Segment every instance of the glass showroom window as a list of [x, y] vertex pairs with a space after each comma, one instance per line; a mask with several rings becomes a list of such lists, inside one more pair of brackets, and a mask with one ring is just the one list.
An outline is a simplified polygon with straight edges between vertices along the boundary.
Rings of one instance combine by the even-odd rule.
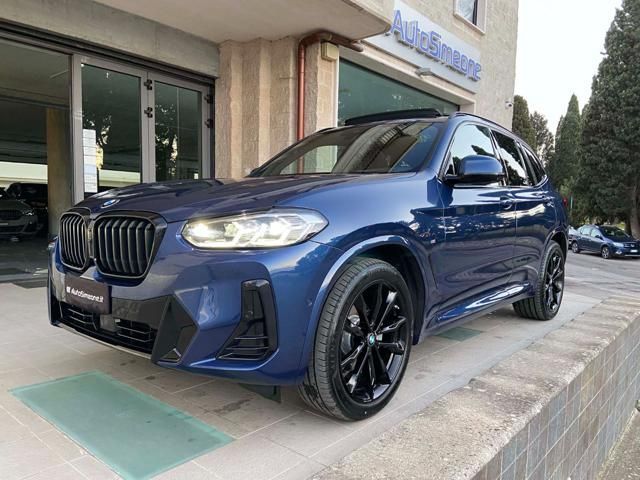
[[342, 125], [346, 119], [375, 113], [413, 109], [435, 108], [445, 115], [458, 110], [458, 106], [454, 104], [362, 67], [350, 62], [342, 60], [339, 67], [338, 123]]

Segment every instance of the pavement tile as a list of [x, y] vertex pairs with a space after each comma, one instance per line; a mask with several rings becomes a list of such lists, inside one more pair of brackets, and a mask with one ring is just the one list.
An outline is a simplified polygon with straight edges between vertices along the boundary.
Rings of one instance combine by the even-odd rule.
[[0, 444], [0, 478], [7, 480], [19, 479], [42, 472], [42, 471], [55, 466], [64, 464], [65, 462], [61, 457], [51, 450], [35, 436], [25, 438], [12, 442]]
[[254, 431], [268, 426], [295, 414], [301, 410], [293, 406], [256, 396], [249, 399], [228, 404], [212, 412], [243, 427], [250, 431]]
[[305, 459], [304, 457], [263, 437], [254, 434], [235, 441], [223, 447], [195, 459], [196, 463], [226, 480], [269, 479], [284, 472]]
[[340, 423], [310, 412], [304, 411], [295, 414], [259, 431], [258, 434], [305, 456], [309, 457], [324, 448], [344, 438], [352, 432], [346, 427], [344, 422]]
[[164, 372], [155, 373], [144, 377], [144, 380], [149, 382], [159, 388], [170, 393], [174, 393], [200, 385], [212, 382], [213, 378], [203, 376], [190, 374], [186, 372], [178, 372], [169, 370], [165, 370]]
[[85, 480], [87, 478], [69, 464], [63, 464], [42, 471], [32, 476], [27, 477], [25, 480]]
[[71, 461], [87, 454], [87, 452], [76, 443], [64, 434], [53, 427], [52, 429], [38, 434], [38, 438], [52, 450], [62, 457], [66, 461]]
[[13, 442], [22, 439], [28, 438], [34, 435], [28, 427], [18, 421], [4, 409], [0, 409], [0, 444], [9, 442]]
[[70, 462], [73, 467], [80, 471], [82, 475], [92, 480], [112, 480], [121, 478], [116, 473], [107, 467], [107, 466], [90, 455], [85, 455]]
[[217, 476], [214, 473], [209, 471], [194, 461], [190, 461], [153, 477], [153, 480], [210, 480], [221, 479]]

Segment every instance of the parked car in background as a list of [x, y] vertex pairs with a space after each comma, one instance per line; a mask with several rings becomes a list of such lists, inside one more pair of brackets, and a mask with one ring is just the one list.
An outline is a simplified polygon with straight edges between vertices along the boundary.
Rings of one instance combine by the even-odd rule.
[[568, 231], [568, 236], [570, 244], [571, 246], [573, 242], [573, 241], [578, 233], [578, 230], [573, 227], [574, 226], [569, 226]]
[[38, 223], [37, 230], [46, 234], [48, 231], [48, 184], [20, 182], [14, 182], [7, 189], [7, 193], [14, 198], [22, 201], [30, 206], [34, 211], [37, 217]]
[[242, 180], [179, 181], [131, 186], [94, 195], [62, 215], [59, 236], [51, 251], [49, 267], [50, 323], [114, 346], [132, 350], [165, 367], [263, 385], [298, 385], [302, 398], [315, 409], [344, 420], [359, 420], [375, 414], [389, 402], [404, 376], [412, 344], [501, 306], [512, 304], [519, 316], [546, 321], [557, 315], [563, 299], [567, 222], [561, 198], [554, 190], [533, 150], [515, 135], [491, 121], [459, 111], [448, 117], [429, 110], [389, 113], [348, 120], [348, 126], [319, 131], [287, 149]]
[[33, 236], [37, 232], [38, 226], [37, 216], [32, 208], [24, 202], [13, 198], [5, 189], [0, 189], [0, 238], [14, 238], [18, 239]]
[[629, 257], [640, 258], [640, 241], [627, 234], [624, 230], [616, 226], [606, 225], [584, 225], [578, 229], [577, 235], [571, 241], [571, 248], [574, 253], [578, 253], [582, 251], [599, 253], [603, 258], [608, 259], [614, 257]]

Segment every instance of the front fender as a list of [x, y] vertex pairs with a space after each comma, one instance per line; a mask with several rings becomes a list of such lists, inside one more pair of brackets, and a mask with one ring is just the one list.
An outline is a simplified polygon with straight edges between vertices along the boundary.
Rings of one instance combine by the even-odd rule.
[[323, 280], [314, 301], [304, 346], [301, 353], [300, 368], [305, 369], [308, 364], [315, 342], [315, 336], [320, 316], [326, 300], [331, 289], [351, 260], [376, 247], [394, 245], [406, 248], [417, 260], [425, 287], [425, 296], [427, 291], [432, 283], [426, 273], [425, 265], [428, 265], [428, 259], [426, 254], [415, 242], [399, 235], [382, 235], [362, 241], [352, 246], [343, 252], [328, 271]]

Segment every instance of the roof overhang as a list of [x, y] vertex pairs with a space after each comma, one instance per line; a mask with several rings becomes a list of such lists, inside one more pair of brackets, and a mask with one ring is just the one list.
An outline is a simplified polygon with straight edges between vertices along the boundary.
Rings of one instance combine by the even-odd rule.
[[388, 28], [393, 9], [393, 0], [217, 0], [213, 3], [209, 0], [96, 0], [100, 3], [145, 18], [217, 43], [229, 40], [244, 42], [258, 38], [273, 40], [289, 36], [300, 36], [317, 30], [328, 30], [354, 40], [382, 33]]

